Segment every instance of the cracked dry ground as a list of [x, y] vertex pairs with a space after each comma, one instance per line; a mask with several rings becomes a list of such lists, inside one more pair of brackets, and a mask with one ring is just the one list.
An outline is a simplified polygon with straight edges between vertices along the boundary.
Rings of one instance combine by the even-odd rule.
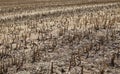
[[81, 12], [77, 11], [69, 12], [62, 13], [59, 15], [56, 13], [48, 15], [44, 18], [32, 16], [28, 18], [23, 18], [26, 20], [21, 20], [21, 18], [16, 20], [8, 20], [4, 19], [4, 21], [0, 22], [0, 29], [1, 27], [0, 34], [0, 66], [0, 74], [120, 74], [120, 7], [119, 2], [113, 10], [111, 7], [102, 7], [101, 9], [97, 10], [99, 7], [96, 8], [97, 11], [93, 10], [89, 12], [89, 9], [85, 9]]

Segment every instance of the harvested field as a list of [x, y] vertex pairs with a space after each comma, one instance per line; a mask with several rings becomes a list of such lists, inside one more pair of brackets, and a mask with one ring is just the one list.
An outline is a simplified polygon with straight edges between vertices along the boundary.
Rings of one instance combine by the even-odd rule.
[[86, 0], [73, 0], [44, 0], [22, 0], [24, 1], [16, 0], [0, 0], [0, 59], [0, 74], [120, 74], [120, 4], [119, 0], [90, 0], [89, 2]]

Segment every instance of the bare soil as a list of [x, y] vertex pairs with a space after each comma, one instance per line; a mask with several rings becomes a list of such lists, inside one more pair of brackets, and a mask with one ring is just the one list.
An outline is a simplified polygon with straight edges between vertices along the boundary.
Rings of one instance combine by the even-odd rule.
[[18, 0], [0, 0], [0, 59], [0, 74], [120, 74], [120, 4], [119, 0], [92, 0], [89, 2], [86, 0], [73, 0], [68, 0], [70, 1], [64, 0], [44, 0], [46, 1], [40, 0], [26, 0], [22, 1]]

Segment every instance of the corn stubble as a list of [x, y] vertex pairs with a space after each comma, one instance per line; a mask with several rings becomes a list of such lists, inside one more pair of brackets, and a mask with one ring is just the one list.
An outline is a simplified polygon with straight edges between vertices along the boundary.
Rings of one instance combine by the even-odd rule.
[[[71, 10], [64, 11], [64, 6], [62, 11], [57, 11], [46, 13], [30, 15], [23, 15], [15, 16], [11, 18], [10, 17], [0, 18], [0, 59], [0, 74], [19, 74], [23, 73], [34, 74], [119, 74], [120, 72], [120, 3], [117, 3], [113, 5], [112, 4], [104, 6], [104, 4], [100, 6], [81, 8], [75, 9], [70, 6]], [[25, 12], [29, 12], [24, 10], [23, 10]], [[30, 10], [33, 11], [35, 10]]]

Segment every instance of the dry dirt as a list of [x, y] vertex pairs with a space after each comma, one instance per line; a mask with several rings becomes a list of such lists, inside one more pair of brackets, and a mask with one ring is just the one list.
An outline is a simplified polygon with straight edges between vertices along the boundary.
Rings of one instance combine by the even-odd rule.
[[89, 2], [86, 0], [68, 0], [31, 0], [22, 0], [24, 1], [16, 0], [0, 0], [0, 59], [0, 74], [120, 74], [120, 4], [119, 0], [90, 0]]

